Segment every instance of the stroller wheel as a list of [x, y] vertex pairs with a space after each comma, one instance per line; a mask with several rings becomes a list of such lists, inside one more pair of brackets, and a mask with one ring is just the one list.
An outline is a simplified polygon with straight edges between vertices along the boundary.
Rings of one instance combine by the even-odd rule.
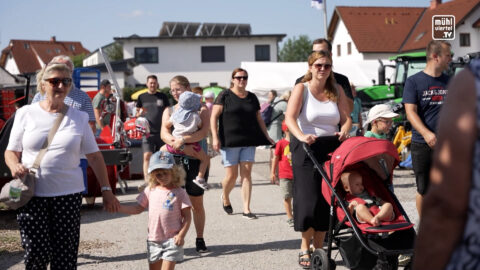
[[[311, 255], [311, 268], [312, 270], [334, 270], [335, 268], [335, 264], [334, 260], [329, 259], [327, 256], [326, 252], [322, 249], [316, 249]], [[330, 261], [330, 265], [329, 269], [327, 267], [327, 265]]]

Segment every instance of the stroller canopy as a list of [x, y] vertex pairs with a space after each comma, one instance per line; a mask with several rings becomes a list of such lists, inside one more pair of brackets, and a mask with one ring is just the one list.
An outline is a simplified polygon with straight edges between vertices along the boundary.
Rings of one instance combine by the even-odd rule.
[[[335, 187], [339, 181], [341, 175], [344, 170], [359, 162], [363, 161], [365, 163], [378, 174], [381, 179], [388, 181], [392, 180], [393, 171], [400, 161], [397, 151], [393, 143], [387, 140], [364, 137], [352, 137], [344, 142], [332, 153], [331, 159], [324, 164], [324, 168], [331, 181], [332, 186]], [[331, 166], [333, 166], [333, 170], [331, 170]]]

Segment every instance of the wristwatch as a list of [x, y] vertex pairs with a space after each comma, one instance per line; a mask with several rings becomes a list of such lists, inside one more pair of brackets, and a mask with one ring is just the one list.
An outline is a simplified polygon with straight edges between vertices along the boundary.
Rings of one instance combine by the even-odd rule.
[[105, 186], [101, 187], [101, 192], [103, 193], [105, 191], [112, 191], [112, 188], [109, 186]]

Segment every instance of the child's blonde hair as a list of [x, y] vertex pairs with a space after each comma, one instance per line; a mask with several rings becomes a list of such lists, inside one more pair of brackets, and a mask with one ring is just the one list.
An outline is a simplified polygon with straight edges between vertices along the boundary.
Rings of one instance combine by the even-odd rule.
[[179, 188], [180, 187], [184, 186], [185, 184], [186, 173], [183, 167], [178, 165], [174, 165], [171, 169], [156, 169], [151, 172], [148, 176], [148, 183], [150, 188], [153, 188], [159, 185], [155, 177], [155, 172], [161, 170], [167, 170], [171, 171], [172, 182], [170, 183], [174, 186]]

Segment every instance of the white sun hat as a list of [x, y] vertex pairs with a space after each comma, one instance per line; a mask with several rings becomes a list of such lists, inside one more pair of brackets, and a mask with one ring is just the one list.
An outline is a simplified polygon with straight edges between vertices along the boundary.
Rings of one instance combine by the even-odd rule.
[[373, 107], [372, 107], [368, 113], [367, 120], [364, 124], [364, 128], [365, 127], [374, 120], [378, 118], [393, 118], [398, 116], [398, 114], [393, 112], [389, 105], [385, 104], [380, 104]]

